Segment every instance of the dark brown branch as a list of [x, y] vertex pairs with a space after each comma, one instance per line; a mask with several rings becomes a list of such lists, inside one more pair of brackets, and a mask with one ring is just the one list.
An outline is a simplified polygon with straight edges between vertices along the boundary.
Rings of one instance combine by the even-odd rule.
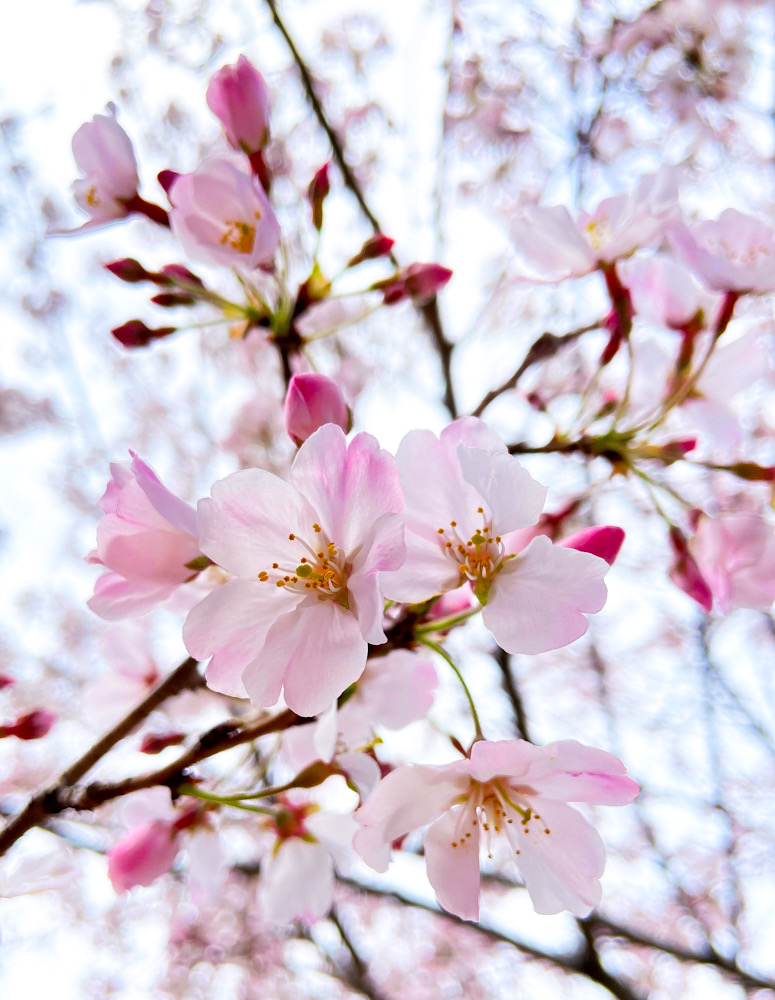
[[599, 973], [589, 955], [590, 949], [586, 948], [575, 954], [553, 954], [530, 945], [492, 927], [469, 922], [438, 908], [434, 905], [408, 896], [397, 890], [385, 890], [359, 882], [355, 879], [339, 876], [339, 881], [343, 884], [371, 895], [393, 900], [402, 904], [422, 909], [435, 914], [446, 920], [471, 929], [471, 931], [514, 947], [524, 954], [534, 959], [547, 962], [568, 973], [581, 975], [598, 983], [619, 1000], [643, 1000], [643, 996], [612, 977], [601, 968]]
[[336, 928], [349, 955], [350, 961], [350, 966], [347, 977], [348, 984], [370, 1000], [385, 1000], [384, 994], [378, 990], [371, 980], [367, 963], [362, 959], [352, 938], [343, 923], [335, 906], [331, 912], [329, 918]]
[[176, 668], [136, 707], [62, 773], [53, 785], [33, 797], [22, 810], [13, 817], [0, 832], [0, 857], [4, 854], [15, 842], [29, 830], [60, 810], [52, 807], [63, 792], [70, 788], [98, 763], [111, 749], [128, 735], [167, 699], [183, 691], [201, 686], [203, 681], [198, 671], [198, 662], [189, 657]]
[[[319, 124], [328, 138], [334, 158], [342, 175], [345, 185], [354, 196], [363, 214], [375, 232], [383, 232], [382, 227], [365, 198], [362, 188], [346, 158], [343, 143], [330, 122], [317, 92], [314, 79], [279, 12], [276, 0], [265, 0], [275, 25], [286, 43], [300, 76], [304, 91]], [[444, 403], [454, 419], [458, 414], [451, 374], [451, 357], [453, 346], [446, 337], [440, 319], [436, 297], [418, 308], [427, 326], [440, 360], [444, 382]], [[391, 254], [390, 258], [397, 267], [398, 259]]]
[[472, 412], [472, 416], [480, 416], [489, 405], [497, 398], [504, 393], [515, 388], [526, 371], [535, 364], [553, 357], [560, 349], [574, 342], [584, 334], [600, 328], [603, 321], [597, 321], [564, 335], [556, 335], [550, 332], [543, 333], [529, 348], [522, 362], [513, 375], [497, 388], [492, 390], [486, 394], [478, 405]]

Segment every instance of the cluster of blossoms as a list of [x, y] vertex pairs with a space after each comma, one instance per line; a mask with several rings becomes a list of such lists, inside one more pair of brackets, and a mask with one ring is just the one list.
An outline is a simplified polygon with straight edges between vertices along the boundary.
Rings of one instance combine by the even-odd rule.
[[[639, 791], [616, 756], [568, 738], [545, 745], [485, 738], [472, 694], [445, 641], [478, 619], [504, 653], [534, 655], [565, 647], [581, 638], [607, 599], [605, 578], [624, 540], [620, 527], [599, 524], [570, 535], [566, 527], [582, 498], [558, 512], [544, 512], [547, 491], [515, 457], [515, 453], [478, 414], [454, 419], [438, 434], [412, 429], [392, 455], [370, 434], [352, 432], [353, 414], [337, 381], [308, 368], [304, 351], [331, 319], [334, 329], [351, 321], [346, 298], [372, 295], [377, 308], [407, 301], [426, 309], [452, 274], [439, 264], [397, 265], [391, 239], [378, 232], [354, 249], [342, 272], [379, 260], [391, 271], [347, 297], [335, 293], [314, 252], [297, 283], [277, 261], [284, 233], [272, 199], [269, 90], [245, 56], [210, 80], [206, 102], [221, 123], [229, 150], [207, 158], [193, 173], [161, 172], [168, 209], [142, 199], [132, 144], [111, 113], [81, 127], [72, 144], [83, 177], [75, 186], [76, 203], [90, 216], [84, 230], [138, 214], [167, 229], [192, 262], [237, 273], [244, 299], [230, 301], [186, 265], [172, 263], [152, 272], [130, 257], [106, 265], [121, 281], [154, 286], [153, 305], [163, 309], [204, 307], [237, 327], [241, 341], [260, 336], [277, 349], [285, 378], [284, 427], [297, 452], [286, 476], [249, 466], [220, 479], [194, 508], [170, 491], [140, 456], [112, 467], [90, 563], [103, 568], [88, 606], [106, 621], [136, 618], [162, 605], [187, 612], [181, 635], [190, 658], [202, 663], [209, 696], [235, 715], [266, 764], [249, 790], [234, 788], [234, 776], [210, 782], [183, 770], [165, 775], [163, 794], [126, 813], [127, 833], [108, 852], [108, 874], [117, 891], [148, 885], [187, 855], [195, 884], [220, 885], [228, 867], [217, 847], [219, 827], [230, 807], [249, 812], [260, 857], [260, 901], [267, 918], [280, 922], [321, 917], [330, 909], [335, 875], [362, 861], [383, 872], [402, 838], [421, 829], [426, 871], [441, 906], [465, 920], [478, 920], [481, 854], [515, 862], [537, 912], [587, 915], [600, 901], [605, 849], [595, 829], [573, 804], [628, 805]], [[580, 399], [578, 422], [532, 450], [572, 453], [608, 463], [610, 475], [637, 476], [651, 489], [672, 490], [646, 469], [668, 469], [702, 448], [691, 422], [702, 402], [712, 409], [713, 353], [735, 319], [738, 302], [775, 291], [775, 234], [765, 224], [729, 209], [716, 221], [686, 224], [679, 207], [680, 170], [667, 167], [574, 218], [565, 206], [529, 206], [509, 222], [519, 280], [552, 283], [573, 279], [596, 279], [607, 300], [606, 315], [583, 331], [604, 334], [596, 370]], [[763, 507], [741, 511], [731, 502], [684, 509], [674, 517], [657, 504], [674, 557], [669, 577], [704, 609], [769, 608], [775, 597], [775, 537]], [[468, 745], [450, 735], [456, 759], [439, 765], [383, 760], [380, 733], [429, 719], [445, 662], [463, 685], [475, 736]], [[639, 325], [658, 325], [672, 337], [658, 392], [639, 395]], [[124, 348], [142, 348], [183, 328], [132, 320], [112, 332]], [[698, 462], [747, 482], [773, 482], [774, 468], [733, 455], [728, 463]], [[41, 709], [0, 727], [1, 737], [41, 738], [55, 719]], [[305, 202], [318, 236], [331, 181], [324, 165], [309, 183]], [[154, 666], [127, 667], [117, 699], [140, 698], [159, 678]], [[155, 754], [187, 739], [178, 729], [144, 739], [141, 751]], [[348, 810], [329, 810], [323, 787], [331, 778], [348, 787]], [[548, 414], [552, 395], [539, 384], [529, 403]], [[605, 380], [627, 357], [627, 382]], [[237, 722], [218, 729], [227, 749]]]

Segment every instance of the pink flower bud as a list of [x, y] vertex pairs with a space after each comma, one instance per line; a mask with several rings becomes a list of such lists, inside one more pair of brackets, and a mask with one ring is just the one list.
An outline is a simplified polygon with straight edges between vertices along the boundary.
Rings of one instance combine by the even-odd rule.
[[1, 690], [14, 684], [15, 682], [13, 678], [7, 675], [0, 674], [0, 690]]
[[360, 251], [348, 261], [347, 267], [353, 267], [365, 260], [374, 259], [389, 255], [395, 242], [393, 239], [381, 233], [376, 233], [365, 241]]
[[159, 733], [161, 734], [148, 733], [143, 736], [139, 749], [140, 752], [148, 754], [157, 754], [168, 747], [178, 745], [183, 742], [185, 738], [185, 733], [179, 732]]
[[625, 536], [624, 530], [616, 526], [592, 526], [562, 540], [558, 544], [567, 548], [571, 548], [597, 556], [605, 560], [609, 566], [613, 565], [623, 543]]
[[267, 142], [269, 130], [270, 102], [269, 90], [262, 76], [245, 56], [241, 55], [235, 65], [222, 67], [211, 79], [206, 92], [207, 105], [220, 121], [231, 147], [248, 154], [259, 151]]
[[305, 441], [319, 428], [325, 424], [332, 423], [338, 425], [346, 434], [351, 424], [351, 414], [339, 388], [333, 380], [324, 375], [316, 373], [295, 374], [290, 381], [285, 402], [285, 419], [286, 429], [290, 437], [299, 445]]
[[711, 611], [713, 604], [713, 595], [709, 586], [688, 548], [687, 542], [682, 532], [674, 526], [670, 528], [670, 541], [674, 554], [674, 559], [669, 571], [669, 576], [673, 583], [699, 604], [707, 612]]
[[108, 851], [108, 875], [116, 892], [125, 892], [137, 885], [148, 886], [157, 878], [171, 870], [179, 849], [177, 831], [171, 822], [164, 820], [156, 820], [134, 829]]
[[422, 305], [431, 299], [445, 286], [452, 276], [452, 271], [436, 263], [423, 264], [415, 263], [405, 269], [401, 275], [407, 293], [416, 305]]
[[111, 331], [115, 339], [125, 347], [130, 349], [147, 346], [153, 340], [162, 338], [176, 332], [176, 327], [166, 327], [151, 329], [141, 320], [132, 320]]
[[136, 260], [132, 258], [125, 258], [105, 264], [104, 267], [114, 275], [121, 280], [128, 283], [135, 283], [152, 280], [152, 275]]
[[204, 287], [202, 280], [185, 266], [180, 264], [169, 264], [160, 268], [159, 274], [154, 276], [157, 284], [167, 283], [160, 280], [160, 276], [173, 281]]
[[0, 727], [0, 737], [14, 736], [21, 740], [29, 741], [41, 738], [47, 735], [57, 719], [56, 715], [44, 709], [36, 709], [17, 718], [15, 722]]
[[312, 207], [313, 219], [313, 225], [318, 231], [322, 228], [323, 220], [323, 204], [330, 191], [330, 184], [328, 175], [329, 171], [329, 164], [325, 163], [315, 174], [308, 188], [308, 197]]

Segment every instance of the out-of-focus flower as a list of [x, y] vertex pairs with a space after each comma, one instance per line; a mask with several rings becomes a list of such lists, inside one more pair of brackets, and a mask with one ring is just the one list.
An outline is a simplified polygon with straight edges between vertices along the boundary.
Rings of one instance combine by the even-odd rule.
[[105, 514], [97, 526], [97, 549], [86, 559], [108, 569], [96, 582], [94, 594], [87, 604], [99, 616], [110, 620], [143, 613], [168, 597], [183, 583], [196, 577], [201, 554], [196, 537], [196, 515], [194, 510], [167, 489], [149, 466], [131, 452], [133, 460], [129, 466], [117, 463], [111, 464], [111, 479], [99, 504]]
[[267, 141], [269, 132], [270, 104], [269, 90], [263, 77], [244, 54], [240, 56], [235, 64], [224, 66], [214, 74], [209, 83], [206, 94], [207, 105], [220, 121], [227, 139], [232, 147], [249, 155], [263, 148]]
[[94, 116], [91, 122], [86, 122], [76, 131], [72, 141], [73, 156], [79, 169], [84, 176], [72, 183], [75, 203], [90, 217], [77, 231], [88, 230], [126, 217], [130, 211], [125, 204], [137, 195], [139, 182], [136, 161], [131, 141], [116, 119], [114, 114]]
[[402, 496], [395, 460], [368, 434], [358, 434], [348, 445], [341, 427], [326, 423], [300, 447], [287, 483], [262, 469], [240, 471], [213, 485], [212, 498], [199, 502], [198, 521], [202, 551], [234, 577], [192, 609], [184, 626], [184, 639], [191, 655], [212, 658], [205, 674], [210, 688], [237, 697], [249, 696], [256, 705], [273, 706], [283, 689], [288, 706], [305, 717], [321, 712], [364, 672], [368, 643], [384, 643], [382, 572], [397, 569], [404, 559]]
[[624, 261], [619, 269], [620, 278], [630, 292], [635, 313], [655, 323], [676, 330], [681, 330], [700, 317], [703, 326], [712, 327], [721, 304], [720, 297], [710, 294], [694, 281], [690, 272], [682, 263], [667, 253], [659, 253], [647, 258], [636, 258]]
[[723, 514], [718, 517], [700, 517], [694, 534], [689, 542], [690, 550], [704, 580], [707, 584], [719, 609], [724, 613], [739, 608], [769, 611], [775, 599], [775, 533], [772, 526], [764, 518], [751, 514]]
[[159, 819], [137, 827], [116, 843], [108, 852], [108, 875], [115, 891], [124, 893], [135, 886], [149, 886], [160, 876], [170, 871], [180, 850], [179, 833], [173, 822]]
[[668, 238], [674, 250], [708, 288], [718, 291], [744, 293], [766, 293], [775, 290], [775, 231], [757, 218], [745, 215], [733, 209], [726, 209], [716, 221], [700, 222], [690, 228], [681, 223], [673, 224], [667, 231]]
[[321, 812], [316, 805], [295, 803], [285, 800], [272, 819], [265, 824], [275, 836], [273, 847], [262, 856], [259, 900], [263, 913], [273, 922], [284, 923], [299, 920], [310, 923], [327, 914], [332, 904], [335, 864], [341, 870], [346, 870], [352, 856], [352, 841], [357, 825], [351, 815]]
[[286, 396], [284, 409], [286, 431], [297, 445], [301, 445], [320, 427], [327, 423], [337, 424], [346, 434], [351, 426], [351, 415], [340, 389], [332, 379], [319, 373], [295, 374], [291, 379]]
[[179, 175], [170, 191], [172, 209], [170, 215], [172, 230], [191, 259], [222, 266], [254, 268], [271, 263], [280, 237], [280, 228], [266, 194], [259, 183], [232, 160], [223, 158], [205, 160], [194, 173]]
[[433, 767], [414, 765], [397, 768], [384, 778], [355, 816], [362, 827], [353, 840], [356, 850], [377, 871], [387, 870], [393, 841], [430, 822], [423, 839], [428, 875], [441, 906], [464, 919], [478, 920], [480, 876], [479, 861], [481, 841], [491, 857], [496, 836], [516, 862], [537, 912], [549, 914], [566, 909], [583, 918], [599, 902], [606, 852], [597, 831], [568, 802], [626, 805], [636, 797], [639, 786], [625, 774], [625, 767], [614, 755], [567, 740], [538, 747], [523, 741], [475, 742], [469, 759]]
[[385, 595], [403, 603], [418, 603], [453, 590], [469, 580], [483, 608], [483, 620], [499, 644], [510, 653], [537, 653], [567, 645], [586, 632], [588, 623], [582, 612], [594, 613], [601, 609], [607, 596], [603, 578], [609, 566], [596, 556], [553, 545], [543, 534], [517, 554], [508, 550], [508, 533], [537, 523], [547, 491], [508, 452], [502, 441], [479, 419], [465, 417], [449, 425], [438, 439], [429, 431], [411, 431], [400, 444], [397, 457], [405, 499], [407, 559], [402, 568], [385, 579]]
[[591, 214], [582, 212], [575, 221], [564, 206], [549, 207], [529, 206], [511, 223], [510, 234], [524, 268], [524, 277], [534, 281], [555, 282], [588, 274], [603, 264], [610, 264], [633, 253], [638, 248], [658, 241], [667, 222], [677, 211], [679, 170], [672, 167], [664, 167], [655, 174], [644, 176], [634, 191], [605, 199]]

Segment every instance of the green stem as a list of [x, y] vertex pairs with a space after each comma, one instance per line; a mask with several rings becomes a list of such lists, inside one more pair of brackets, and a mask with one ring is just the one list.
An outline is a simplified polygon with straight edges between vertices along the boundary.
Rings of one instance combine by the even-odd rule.
[[441, 656], [449, 665], [456, 675], [462, 686], [469, 704], [470, 709], [475, 728], [476, 739], [484, 739], [477, 711], [470, 691], [459, 669], [447, 652], [441, 645], [431, 640], [424, 638], [420, 638], [419, 642], [432, 650]]
[[444, 631], [459, 623], [464, 621], [477, 614], [481, 611], [481, 607], [475, 607], [459, 614], [448, 617], [435, 620], [419, 626], [415, 630], [415, 636], [418, 638], [429, 633]]
[[194, 785], [184, 784], [179, 787], [180, 794], [196, 798], [201, 800], [265, 815], [274, 815], [273, 811], [266, 808], [253, 806], [245, 804], [238, 800], [244, 797], [223, 797], [203, 791]]

